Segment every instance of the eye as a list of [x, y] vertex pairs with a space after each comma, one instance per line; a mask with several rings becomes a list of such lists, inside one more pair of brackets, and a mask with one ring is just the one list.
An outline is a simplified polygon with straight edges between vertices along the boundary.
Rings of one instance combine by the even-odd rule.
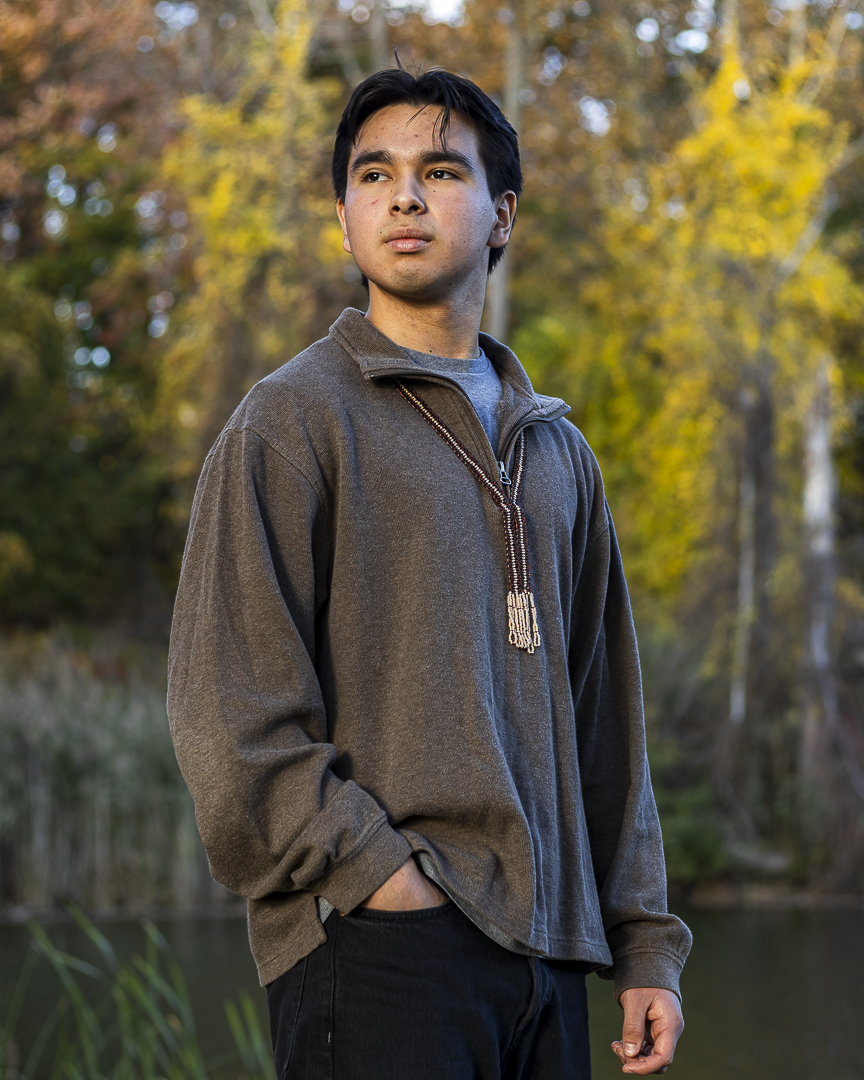
[[452, 178], [456, 178], [456, 174], [452, 171], [444, 168], [435, 168], [430, 174], [430, 179], [435, 180], [444, 180]]
[[361, 182], [368, 183], [376, 183], [387, 179], [387, 175], [382, 172], [374, 170], [371, 170], [362, 176]]

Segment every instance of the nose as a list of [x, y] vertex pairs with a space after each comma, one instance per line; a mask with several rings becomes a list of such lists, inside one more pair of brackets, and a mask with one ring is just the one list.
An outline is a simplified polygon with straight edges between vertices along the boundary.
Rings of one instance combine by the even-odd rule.
[[391, 214], [418, 214], [425, 212], [425, 203], [414, 177], [403, 177], [398, 183], [392, 195], [390, 209]]

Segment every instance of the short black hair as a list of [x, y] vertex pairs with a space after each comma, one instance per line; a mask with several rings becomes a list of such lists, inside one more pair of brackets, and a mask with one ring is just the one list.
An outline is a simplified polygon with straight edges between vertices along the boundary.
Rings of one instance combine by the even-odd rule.
[[[496, 103], [471, 80], [440, 68], [432, 68], [414, 75], [400, 66], [376, 72], [359, 84], [352, 93], [338, 125], [332, 160], [332, 181], [337, 200], [344, 200], [351, 152], [357, 141], [362, 126], [371, 115], [386, 107], [406, 104], [418, 107], [420, 111], [428, 106], [440, 106], [441, 112], [434, 125], [443, 146], [446, 146], [446, 135], [453, 111], [468, 120], [477, 132], [479, 153], [486, 174], [490, 197], [495, 198], [506, 191], [512, 191], [519, 197], [522, 190], [522, 176], [517, 134]], [[504, 255], [504, 247], [490, 250], [489, 273]]]

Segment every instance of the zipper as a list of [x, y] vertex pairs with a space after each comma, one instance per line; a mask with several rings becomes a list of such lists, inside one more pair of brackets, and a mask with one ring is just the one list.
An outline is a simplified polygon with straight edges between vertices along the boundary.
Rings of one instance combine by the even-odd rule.
[[[525, 464], [524, 435], [517, 438], [515, 452], [515, 479], [508, 497], [506, 487], [511, 485], [504, 461], [498, 461], [501, 489], [496, 488], [493, 477], [419, 394], [397, 379], [396, 385], [399, 392], [443, 440], [493, 498], [502, 514], [506, 540], [509, 586], [507, 597], [509, 643], [532, 654], [541, 643], [532, 588], [526, 538], [526, 518], [523, 510], [517, 501]], [[523, 414], [523, 419], [531, 413]]]
[[[502, 486], [502, 491], [505, 486], [510, 487], [512, 486], [512, 482], [507, 473], [506, 466], [504, 461], [499, 461], [498, 464], [500, 475], [500, 482]], [[506, 495], [509, 493], [505, 492], [503, 493]]]
[[445, 386], [455, 390], [469, 405], [472, 423], [479, 427], [484, 441], [489, 450], [489, 455], [495, 462], [499, 472], [499, 479], [503, 496], [509, 497], [508, 488], [512, 483], [507, 473], [505, 464], [511, 453], [516, 439], [522, 430], [534, 423], [553, 422], [570, 411], [567, 406], [548, 417], [537, 417], [525, 420], [523, 415], [510, 433], [504, 451], [503, 460], [496, 459], [495, 449], [492, 445], [469, 396], [456, 381], [437, 374], [428, 374], [415, 368], [383, 371], [379, 374], [370, 372], [366, 377], [373, 380], [379, 378], [403, 378], [416, 379]]

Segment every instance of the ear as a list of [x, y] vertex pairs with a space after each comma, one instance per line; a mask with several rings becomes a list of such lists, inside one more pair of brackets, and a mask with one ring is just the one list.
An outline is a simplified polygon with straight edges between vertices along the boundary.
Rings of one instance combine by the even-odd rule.
[[495, 201], [495, 207], [496, 219], [486, 245], [494, 249], [504, 247], [508, 242], [516, 216], [517, 197], [513, 191], [505, 191]]
[[343, 249], [350, 254], [351, 249], [347, 231], [344, 200], [338, 199], [336, 206], [337, 213], [343, 233]]

